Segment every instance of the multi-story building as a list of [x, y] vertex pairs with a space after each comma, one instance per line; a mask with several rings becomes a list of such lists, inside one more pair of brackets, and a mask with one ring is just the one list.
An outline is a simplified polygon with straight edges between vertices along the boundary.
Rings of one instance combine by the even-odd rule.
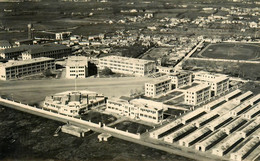
[[27, 50], [29, 46], [19, 46], [21, 47], [8, 48], [0, 50], [0, 57], [4, 58], [5, 59], [18, 59], [18, 57], [21, 57], [22, 53], [23, 52]]
[[87, 57], [81, 56], [72, 56], [67, 59], [66, 70], [66, 78], [72, 79], [77, 78], [86, 78], [88, 75], [88, 61]]
[[174, 68], [172, 67], [168, 67], [158, 66], [157, 68], [159, 73], [162, 73], [169, 74], [174, 72]]
[[225, 75], [221, 74], [209, 73], [207, 72], [202, 71], [194, 73], [194, 81], [197, 82], [202, 82], [206, 83], [211, 86], [211, 96], [215, 96], [221, 94], [226, 91], [228, 90], [229, 86], [229, 78]]
[[162, 76], [164, 77], [160, 77], [153, 80], [151, 82], [145, 83], [145, 96], [149, 97], [153, 97], [154, 98], [162, 95], [171, 90], [171, 84], [170, 86], [171, 79], [166, 76]]
[[185, 103], [191, 105], [197, 105], [202, 102], [210, 99], [211, 95], [210, 97], [210, 89], [211, 87], [207, 84], [199, 84], [199, 85], [192, 87], [186, 90], [185, 95]]
[[10, 61], [6, 63], [0, 64], [0, 79], [3, 80], [7, 80], [14, 79], [26, 76], [34, 75], [35, 74], [39, 74], [43, 71], [47, 69], [55, 69], [55, 65], [54, 61], [56, 61], [52, 58], [47, 58], [43, 57], [41, 58], [37, 58], [28, 60], [20, 61]]
[[12, 47], [12, 45], [8, 42], [10, 41], [4, 40], [0, 40], [0, 49], [7, 49]]
[[58, 58], [62, 58], [71, 54], [71, 48], [68, 47], [64, 45], [56, 44], [48, 44], [46, 45], [40, 45], [36, 47], [32, 48], [29, 49], [22, 53], [22, 59], [24, 60], [36, 58], [41, 57], [48, 57], [57, 59]]
[[150, 60], [146, 60], [140, 59], [130, 58], [118, 56], [108, 56], [99, 59], [99, 68], [101, 69], [105, 69], [103, 68], [107, 67], [116, 73], [128, 74], [138, 76], [143, 76], [154, 72], [156, 68], [155, 62]]
[[172, 86], [171, 88], [173, 89], [180, 88], [184, 87], [188, 85], [191, 85], [192, 81], [192, 73], [190, 72], [185, 71], [181, 71], [181, 72], [170, 73], [168, 76], [170, 79], [171, 77], [171, 86]]
[[44, 108], [56, 111], [59, 113], [71, 116], [77, 116], [87, 111], [92, 108], [105, 103], [106, 99], [103, 94], [99, 94], [95, 92], [89, 91], [83, 90], [85, 91], [68, 91], [60, 93], [55, 94], [51, 96], [47, 96], [44, 101], [43, 106]]
[[106, 111], [119, 114], [119, 115], [129, 117], [133, 119], [136, 119], [148, 122], [154, 123], [158, 123], [162, 121], [163, 119], [163, 113], [165, 109], [164, 108], [162, 103], [152, 101], [141, 99], [135, 99], [131, 101], [127, 101], [120, 99], [109, 100], [107, 102], [107, 104]]

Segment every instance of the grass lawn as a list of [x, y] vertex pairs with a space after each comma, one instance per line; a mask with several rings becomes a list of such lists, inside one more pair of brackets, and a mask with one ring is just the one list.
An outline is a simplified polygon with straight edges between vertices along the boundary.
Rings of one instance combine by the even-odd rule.
[[97, 112], [89, 111], [91, 112], [89, 112], [86, 114], [81, 116], [82, 119], [85, 120], [91, 120], [91, 122], [97, 123], [101, 122], [107, 124], [111, 123], [117, 120], [114, 116], [101, 113]]
[[260, 52], [260, 45], [258, 44], [237, 43], [218, 43], [216, 44], [210, 44], [204, 49], [199, 53], [198, 52], [197, 57], [204, 57], [209, 58], [224, 59], [243, 60], [259, 60]]
[[145, 125], [134, 122], [128, 121], [124, 121], [119, 123], [118, 123], [112, 126], [113, 128], [115, 127], [120, 130], [124, 131], [128, 130], [131, 133], [139, 133], [141, 134], [147, 131], [145, 130], [148, 129], [148, 130], [152, 128], [152, 127]]

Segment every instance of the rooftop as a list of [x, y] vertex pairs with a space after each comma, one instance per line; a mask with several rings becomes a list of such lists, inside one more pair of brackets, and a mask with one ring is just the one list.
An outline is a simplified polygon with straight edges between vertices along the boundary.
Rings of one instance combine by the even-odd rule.
[[69, 66], [82, 65], [83, 67], [83, 65], [87, 66], [88, 65], [88, 61], [87, 57], [81, 56], [72, 56], [68, 58], [67, 63], [66, 65]]
[[216, 73], [212, 73], [203, 71], [198, 71], [200, 72], [195, 72], [194, 75], [195, 75], [195, 79], [197, 79], [202, 80], [200, 79], [207, 81], [218, 81], [218, 82], [228, 79], [227, 75], [220, 74]]
[[151, 108], [156, 110], [160, 110], [164, 109], [163, 103], [159, 102], [152, 101], [150, 100], [143, 99], [139, 98], [141, 99], [134, 99], [130, 101], [131, 103], [132, 104], [143, 107]]
[[209, 145], [220, 138], [224, 135], [228, 135], [226, 133], [220, 130], [221, 131], [218, 131], [209, 137], [202, 141], [203, 142], [197, 143], [203, 146], [208, 146]]
[[67, 91], [55, 94], [54, 93], [55, 96], [62, 95], [67, 95], [77, 93], [79, 93], [83, 95], [92, 94], [96, 95], [98, 93], [91, 91], [85, 90], [81, 90], [79, 91]]
[[177, 72], [176, 72], [168, 74], [170, 76], [181, 76], [187, 74], [191, 74], [191, 72], [187, 71], [179, 71]]
[[151, 80], [152, 81], [150, 81], [146, 83], [152, 84], [156, 84], [166, 81], [170, 81], [171, 79], [166, 76], [161, 76], [163, 77], [159, 77]]
[[8, 48], [0, 50], [0, 53], [7, 53], [20, 52], [18, 51], [22, 52], [27, 50], [31, 48], [36, 48], [40, 46], [41, 45], [22, 45], [18, 47], [16, 47]]
[[232, 153], [236, 153], [243, 156], [244, 155], [252, 149], [250, 148], [252, 148], [257, 144], [259, 143], [260, 139], [259, 137], [251, 137], [253, 138], [249, 138], [251, 139], [239, 149], [238, 149], [234, 152]]
[[8, 63], [0, 63], [0, 67], [4, 67], [4, 68], [16, 66], [29, 64], [37, 62], [47, 61], [50, 60], [54, 60], [53, 58], [41, 57], [37, 58], [25, 60], [17, 61], [12, 60], [7, 62]]
[[206, 84], [199, 84], [199, 85], [192, 87], [188, 89], [187, 90], [187, 91], [192, 92], [200, 91], [206, 88], [210, 88], [210, 86]]
[[8, 42], [10, 41], [4, 40], [0, 40], [0, 47], [3, 46], [8, 47], [6, 46], [10, 46], [12, 45]]
[[44, 52], [57, 51], [57, 50], [70, 49], [70, 48], [64, 45], [56, 44], [47, 44], [45, 45], [41, 45], [37, 47], [33, 48], [31, 48], [27, 51], [31, 54], [35, 54]]
[[139, 59], [126, 57], [118, 56], [109, 56], [105, 57], [99, 59], [101, 60], [108, 59], [112, 61], [128, 62], [131, 63], [145, 63], [143, 64], [153, 62], [155, 61], [149, 60]]
[[242, 138], [241, 134], [238, 133], [234, 134], [235, 135], [229, 137], [226, 139], [221, 142], [223, 143], [218, 144], [216, 148], [214, 149], [218, 149], [224, 151], [228, 149], [230, 147], [238, 140]]

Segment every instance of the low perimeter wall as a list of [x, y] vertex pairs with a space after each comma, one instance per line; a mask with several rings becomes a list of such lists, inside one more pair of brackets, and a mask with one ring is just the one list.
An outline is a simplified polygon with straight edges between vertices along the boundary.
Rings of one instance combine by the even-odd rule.
[[0, 102], [6, 103], [11, 105], [18, 106], [25, 109], [29, 110], [46, 115], [48, 115], [60, 118], [67, 120], [69, 120], [82, 124], [93, 127], [99, 128], [101, 127], [101, 123], [97, 124], [90, 121], [82, 120], [78, 118], [70, 117], [72, 116], [67, 116], [56, 113], [42, 109], [41, 109], [27, 105], [13, 101], [1, 98], [0, 97]]
[[137, 139], [140, 139], [140, 134], [139, 133], [137, 134], [130, 133], [127, 131], [117, 130], [119, 129], [109, 127], [104, 124], [103, 127], [103, 129], [109, 131], [119, 134], [123, 135]]

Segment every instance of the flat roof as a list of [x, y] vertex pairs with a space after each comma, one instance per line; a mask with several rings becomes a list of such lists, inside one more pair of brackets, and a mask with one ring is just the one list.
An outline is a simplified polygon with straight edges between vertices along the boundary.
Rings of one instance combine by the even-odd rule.
[[88, 65], [88, 61], [87, 57], [83, 56], [71, 56], [69, 57], [68, 57], [66, 65], [69, 66], [82, 65], [86, 65], [87, 66]]
[[141, 106], [154, 109], [157, 110], [159, 110], [164, 109], [163, 104], [164, 103], [158, 102], [153, 101], [140, 98], [141, 99], [134, 99], [130, 101], [132, 104], [139, 106]]
[[31, 54], [35, 54], [44, 52], [57, 51], [57, 50], [70, 49], [70, 48], [65, 45], [57, 44], [46, 44], [44, 45], [38, 45], [40, 46], [33, 48], [31, 48], [27, 51]]
[[202, 84], [204, 83], [200, 84], [196, 86], [186, 89], [187, 91], [192, 92], [200, 91], [200, 90], [210, 87], [208, 84]]
[[97, 92], [95, 92], [87, 90], [79, 90], [77, 91], [67, 91], [59, 93], [54, 94], [54, 96], [62, 95], [66, 95], [74, 93], [87, 94], [97, 94]]
[[[194, 72], [195, 78], [196, 80], [196, 75], [200, 75], [201, 77], [199, 78], [197, 79], [204, 78], [205, 80], [206, 81], [213, 81], [211, 82], [215, 81], [219, 82], [224, 80], [229, 78], [228, 77], [228, 76], [223, 74], [213, 73], [202, 71], [198, 71], [200, 72]], [[210, 77], [202, 77], [203, 76], [212, 76], [212, 78]]]
[[0, 64], [0, 67], [6, 67], [4, 68], [16, 66], [29, 64], [37, 62], [47, 61], [50, 60], [54, 60], [53, 58], [41, 57], [37, 58], [25, 60], [15, 61], [12, 60], [6, 63], [4, 63]]
[[118, 56], [108, 56], [100, 58], [101, 60], [104, 59], [108, 59], [116, 61], [123, 61], [131, 63], [145, 63], [154, 62], [153, 60], [149, 60], [141, 59], [126, 57]]
[[36, 45], [22, 45], [18, 47], [7, 48], [5, 49], [0, 50], [0, 53], [9, 53], [21, 51], [21, 52], [24, 51], [28, 50], [32, 48], [38, 48], [42, 45], [34, 44]]
[[154, 79], [153, 79], [149, 82], [145, 82], [151, 84], [155, 84], [160, 83], [166, 81], [171, 80], [171, 78], [169, 78], [166, 76], [161, 76], [163, 77], [158, 77]]
[[182, 70], [184, 71], [179, 71], [167, 74], [169, 76], [181, 76], [186, 74], [190, 74], [193, 72], [187, 71], [186, 71]]

